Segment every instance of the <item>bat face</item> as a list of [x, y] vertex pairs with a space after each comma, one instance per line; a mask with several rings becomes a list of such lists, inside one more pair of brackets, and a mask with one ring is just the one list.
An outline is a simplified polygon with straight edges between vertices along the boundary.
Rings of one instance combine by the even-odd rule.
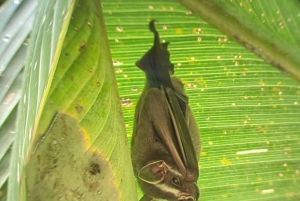
[[162, 160], [154, 162], [147, 165], [140, 170], [138, 174], [139, 183], [145, 194], [150, 197], [158, 199], [162, 199], [175, 201], [176, 200], [189, 201], [193, 201], [198, 200], [199, 194], [199, 190], [195, 182], [191, 181], [187, 181], [179, 171], [175, 167], [171, 167]]
[[175, 200], [196, 201], [199, 197], [199, 190], [196, 184], [199, 174], [198, 161], [200, 153], [200, 138], [199, 131], [185, 94], [183, 85], [179, 79], [170, 76], [169, 72], [173, 73], [174, 69], [169, 59], [170, 56], [167, 50], [167, 45], [161, 45], [159, 42], [159, 37], [152, 20], [149, 25], [150, 30], [154, 33], [155, 38], [154, 45], [136, 65], [146, 73], [147, 83], [136, 107], [133, 134], [131, 144], [131, 156], [134, 173], [142, 190], [145, 194], [141, 201], [159, 200], [161, 199], [175, 201]]

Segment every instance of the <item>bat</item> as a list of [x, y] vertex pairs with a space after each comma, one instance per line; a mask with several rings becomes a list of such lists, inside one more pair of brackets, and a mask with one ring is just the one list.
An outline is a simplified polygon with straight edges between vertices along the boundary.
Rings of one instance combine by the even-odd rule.
[[177, 200], [194, 201], [199, 199], [199, 190], [196, 184], [199, 174], [198, 162], [201, 147], [199, 131], [194, 117], [188, 103], [188, 98], [185, 93], [183, 84], [178, 78], [171, 76], [174, 72], [174, 66], [170, 61], [170, 55], [168, 51], [168, 43], [160, 43], [159, 35], [155, 27], [155, 19], [149, 23], [149, 29], [154, 35], [154, 45], [140, 60], [136, 62], [136, 66], [145, 72], [146, 78], [146, 85], [136, 106], [133, 133], [131, 145], [131, 155], [134, 173], [144, 194], [140, 201], [147, 201], [159, 199], [170, 200]]

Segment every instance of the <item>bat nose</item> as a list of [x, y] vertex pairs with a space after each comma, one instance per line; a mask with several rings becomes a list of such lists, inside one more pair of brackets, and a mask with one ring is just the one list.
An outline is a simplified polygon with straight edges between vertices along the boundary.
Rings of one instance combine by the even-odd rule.
[[181, 201], [197, 201], [198, 199], [194, 197], [190, 196], [186, 197], [182, 197], [178, 199]]

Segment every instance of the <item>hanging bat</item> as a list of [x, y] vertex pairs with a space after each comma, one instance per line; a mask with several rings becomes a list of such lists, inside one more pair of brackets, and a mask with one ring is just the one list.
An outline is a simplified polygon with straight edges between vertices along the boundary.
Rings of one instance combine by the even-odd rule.
[[154, 20], [149, 23], [149, 30], [154, 33], [154, 45], [140, 60], [136, 62], [137, 67], [144, 71], [146, 75], [146, 85], [138, 102], [135, 113], [135, 119], [131, 147], [131, 154], [134, 172], [140, 186], [144, 194], [141, 201], [153, 200], [157, 199], [194, 201], [199, 199], [199, 190], [196, 184], [199, 174], [198, 161], [200, 154], [200, 138], [196, 122], [189, 106], [182, 82], [178, 78], [169, 76], [174, 73], [174, 66], [170, 61], [170, 55], [167, 49], [168, 43], [160, 43], [159, 35], [155, 28], [155, 22]]

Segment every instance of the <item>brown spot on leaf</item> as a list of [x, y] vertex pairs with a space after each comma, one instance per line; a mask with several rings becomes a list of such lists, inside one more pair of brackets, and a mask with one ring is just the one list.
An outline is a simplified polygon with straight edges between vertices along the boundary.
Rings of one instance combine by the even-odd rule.
[[95, 163], [92, 163], [89, 168], [89, 170], [90, 174], [95, 175], [95, 174], [99, 174], [100, 172], [100, 168], [99, 164]]
[[86, 50], [86, 43], [83, 41], [80, 46], [79, 51], [81, 52], [85, 52]]
[[100, 185], [99, 182], [95, 181], [95, 182], [90, 183], [89, 188], [88, 187], [89, 192], [93, 192], [97, 190], [97, 189]]
[[76, 107], [76, 110], [79, 115], [83, 110], [85, 108], [83, 106], [78, 104]]

